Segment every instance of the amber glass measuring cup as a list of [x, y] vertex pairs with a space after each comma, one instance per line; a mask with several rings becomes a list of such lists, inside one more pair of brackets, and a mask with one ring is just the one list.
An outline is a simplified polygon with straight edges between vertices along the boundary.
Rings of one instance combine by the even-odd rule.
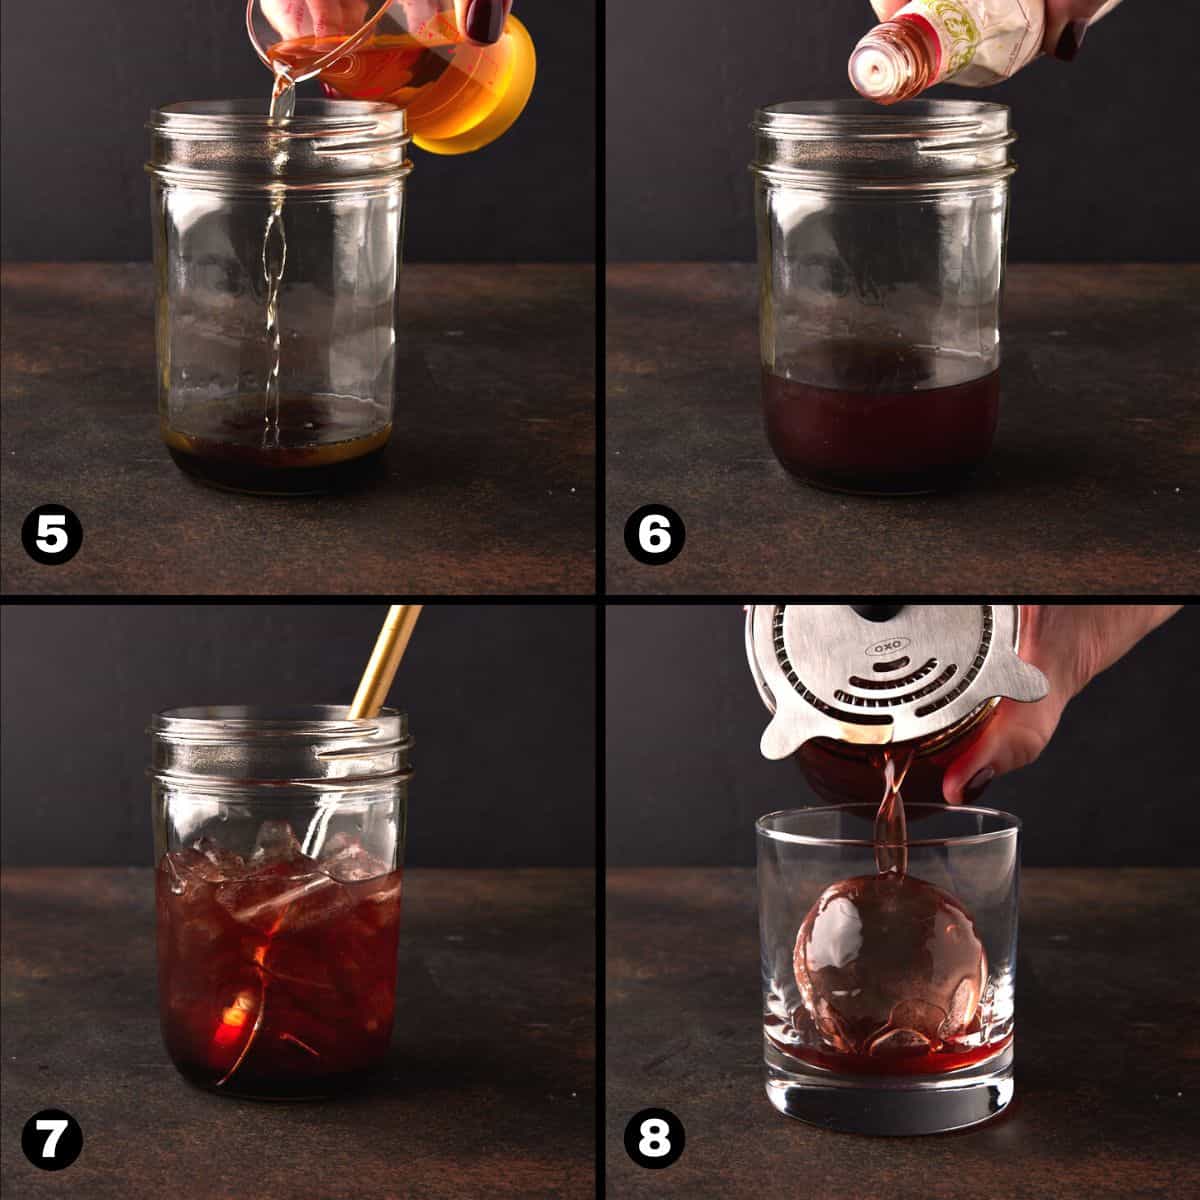
[[344, 98], [388, 102], [404, 109], [414, 144], [432, 153], [455, 154], [473, 151], [497, 139], [515, 122], [529, 100], [536, 71], [536, 54], [527, 29], [510, 14], [497, 43], [482, 46], [464, 37], [458, 27], [452, 0], [363, 0], [326, 6], [319, 0], [299, 5], [281, 0], [248, 0], [246, 16], [247, 32], [258, 56], [274, 73], [297, 83], [316, 77]]

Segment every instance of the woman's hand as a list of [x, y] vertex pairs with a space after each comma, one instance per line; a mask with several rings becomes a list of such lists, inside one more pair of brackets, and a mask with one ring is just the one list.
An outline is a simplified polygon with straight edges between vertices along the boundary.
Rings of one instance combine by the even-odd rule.
[[[357, 31], [369, 17], [371, 8], [366, 0], [259, 0], [263, 14], [284, 40], [305, 36], [349, 35]], [[499, 40], [513, 0], [454, 0], [455, 18], [460, 34], [469, 40], [481, 44], [490, 44]], [[436, 15], [441, 5], [435, 0], [391, 0], [404, 11], [406, 29], [417, 30]]]
[[458, 27], [465, 37], [479, 44], [491, 44], [498, 41], [502, 33], [504, 22], [512, 6], [512, 0], [454, 0]]
[[1042, 671], [1050, 683], [1049, 695], [1035, 704], [1002, 701], [995, 716], [968, 750], [946, 770], [942, 792], [948, 804], [973, 803], [994, 778], [1034, 762], [1051, 738], [1066, 705], [1089, 681], [1128, 652], [1138, 641], [1180, 609], [1178, 605], [1075, 605], [1022, 605], [1021, 656]]
[[307, 36], [349, 35], [361, 27], [369, 16], [368, 0], [260, 0], [261, 12], [284, 40]]
[[1042, 48], [1044, 52], [1065, 61], [1073, 60], [1082, 44], [1085, 33], [1089, 26], [1117, 4], [1121, 0], [1045, 0], [1046, 20]]

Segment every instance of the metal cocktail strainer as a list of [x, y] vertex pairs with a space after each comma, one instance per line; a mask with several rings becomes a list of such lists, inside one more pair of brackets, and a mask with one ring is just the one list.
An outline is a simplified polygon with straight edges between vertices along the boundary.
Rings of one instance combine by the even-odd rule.
[[746, 608], [746, 653], [761, 697], [773, 716], [760, 741], [763, 756], [775, 760], [790, 756], [815, 739], [827, 739], [861, 748], [913, 742], [919, 753], [977, 725], [1003, 697], [1026, 702], [1042, 699], [1049, 689], [1043, 674], [1018, 656], [1019, 607], [1015, 605], [864, 604], [856, 605], [751, 605]]

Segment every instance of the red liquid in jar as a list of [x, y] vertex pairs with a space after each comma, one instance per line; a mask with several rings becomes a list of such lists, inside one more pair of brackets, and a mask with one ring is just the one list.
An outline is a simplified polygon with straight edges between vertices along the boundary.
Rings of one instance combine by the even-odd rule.
[[401, 886], [400, 870], [364, 879], [366, 855], [352, 847], [330, 866], [297, 853], [257, 863], [198, 843], [198, 849], [171, 852], [160, 861], [156, 879], [160, 1016], [164, 1041], [175, 1065], [191, 1082], [235, 1095], [280, 1099], [326, 1095], [358, 1079], [387, 1054], [394, 1008]]
[[962, 482], [990, 451], [997, 423], [1000, 391], [998, 370], [969, 381], [941, 387], [921, 386], [934, 377], [935, 358], [931, 353], [848, 343], [833, 343], [814, 349], [809, 361], [800, 360], [789, 367], [792, 373], [844, 380], [844, 387], [819, 386], [763, 370], [762, 381], [767, 437], [777, 458], [789, 472], [816, 486], [840, 491], [882, 494], [916, 494], [946, 489]]

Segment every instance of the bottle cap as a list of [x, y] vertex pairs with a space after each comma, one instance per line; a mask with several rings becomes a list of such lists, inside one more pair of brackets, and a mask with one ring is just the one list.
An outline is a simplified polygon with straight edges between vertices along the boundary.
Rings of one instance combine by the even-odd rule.
[[848, 70], [850, 81], [856, 90], [867, 99], [876, 100], [894, 97], [903, 91], [912, 76], [911, 65], [900, 47], [884, 42], [865, 39], [856, 46], [849, 59]]

